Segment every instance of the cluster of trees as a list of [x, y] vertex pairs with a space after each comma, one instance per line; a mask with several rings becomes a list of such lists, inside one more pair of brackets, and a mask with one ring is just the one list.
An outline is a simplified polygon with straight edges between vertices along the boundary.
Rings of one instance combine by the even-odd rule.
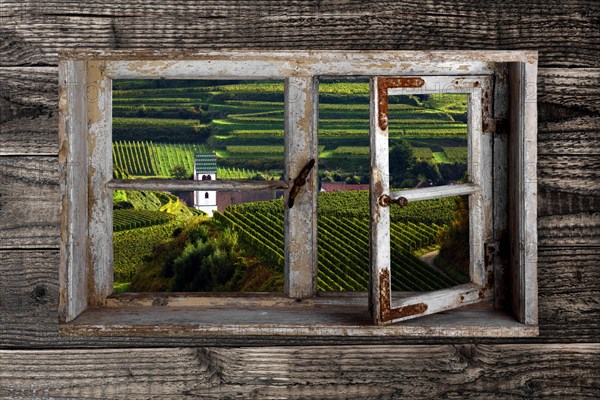
[[189, 119], [195, 119], [202, 123], [207, 124], [211, 122], [213, 118], [212, 114], [207, 112], [208, 110], [208, 105], [198, 104], [191, 107], [183, 107], [178, 109], [166, 110], [164, 108], [148, 106], [142, 104], [132, 109], [128, 110], [117, 109], [115, 115], [119, 117], [158, 118]]
[[369, 183], [369, 174], [359, 174], [345, 173], [337, 169], [335, 170], [327, 170], [319, 172], [319, 180], [322, 182], [345, 182], [348, 184], [365, 184]]
[[177, 229], [169, 239], [162, 241], [155, 246], [150, 257], [146, 257], [146, 265], [132, 278], [131, 289], [138, 292], [153, 291], [176, 291], [188, 292], [205, 291], [225, 292], [234, 291], [277, 291], [282, 289], [282, 273], [266, 266], [249, 252], [239, 239], [237, 233], [230, 228], [222, 228], [216, 221], [200, 217], [184, 227]]
[[412, 187], [416, 186], [418, 182], [428, 182], [437, 185], [441, 182], [442, 178], [437, 164], [432, 164], [426, 161], [417, 161], [413, 154], [410, 144], [405, 140], [396, 140], [391, 146], [389, 154], [389, 162], [390, 184], [393, 187]]
[[414, 156], [410, 145], [406, 140], [400, 139], [394, 141], [390, 147], [389, 160], [390, 186], [397, 188], [409, 188], [417, 186], [421, 181], [433, 185], [449, 184], [450, 182], [459, 180], [463, 178], [467, 170], [465, 164], [440, 164], [418, 159]]

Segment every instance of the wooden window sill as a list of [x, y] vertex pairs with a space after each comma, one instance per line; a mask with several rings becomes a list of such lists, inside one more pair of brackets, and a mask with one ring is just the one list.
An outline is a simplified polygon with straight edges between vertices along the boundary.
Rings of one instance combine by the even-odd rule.
[[192, 295], [138, 294], [110, 296], [106, 307], [87, 310], [73, 321], [59, 325], [61, 334], [67, 336], [149, 336], [182, 337], [205, 336], [267, 336], [272, 335], [295, 336], [394, 336], [417, 337], [530, 337], [539, 335], [538, 325], [524, 325], [515, 320], [510, 314], [494, 310], [492, 302], [484, 302], [385, 326], [373, 325], [368, 312], [366, 294], [338, 294], [297, 301], [283, 296], [270, 294], [228, 295]]

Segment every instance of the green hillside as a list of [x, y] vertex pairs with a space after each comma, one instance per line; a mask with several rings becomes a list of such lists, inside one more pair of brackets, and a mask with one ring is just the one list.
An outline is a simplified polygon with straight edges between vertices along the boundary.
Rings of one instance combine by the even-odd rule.
[[[218, 157], [218, 165], [222, 168], [257, 171], [251, 175], [240, 175], [237, 179], [248, 179], [261, 173], [277, 178], [283, 173], [283, 141], [284, 111], [282, 82], [200, 81], [115, 81], [113, 96], [113, 132], [115, 164], [136, 176], [153, 176], [168, 177], [174, 162], [191, 170], [191, 153], [195, 151], [214, 151]], [[440, 165], [447, 164], [439, 169], [444, 181], [453, 181], [465, 168], [447, 170], [453, 165], [464, 165], [466, 161], [466, 99], [463, 95], [390, 96], [389, 118], [391, 139], [400, 138], [407, 140], [419, 161]], [[321, 171], [338, 171], [341, 179], [357, 175], [363, 180], [368, 180], [369, 88], [366, 82], [327, 81], [320, 84], [319, 109], [319, 154]], [[170, 157], [158, 162], [150, 147], [157, 149], [160, 155]], [[415, 173], [414, 182], [422, 177]]]
[[[284, 167], [284, 88], [282, 82], [177, 80], [115, 80], [113, 86], [113, 165], [123, 178], [173, 178], [175, 167], [182, 167], [191, 178], [195, 152], [214, 152], [217, 156], [217, 179], [282, 179]], [[225, 212], [209, 219], [186, 207], [173, 193], [114, 191], [115, 276], [119, 281], [132, 282], [132, 290], [282, 290], [283, 254], [283, 207], [281, 201], [248, 203], [229, 207]], [[421, 183], [448, 184], [465, 178], [467, 159], [466, 96], [437, 94], [389, 96], [390, 165], [397, 170], [390, 180], [395, 187], [413, 187]], [[328, 79], [320, 82], [318, 135], [319, 181], [345, 181], [349, 183], [369, 183], [369, 85], [365, 82]], [[366, 290], [368, 283], [368, 236], [369, 206], [368, 193], [355, 191], [319, 194], [319, 290]], [[404, 208], [392, 208], [392, 283], [394, 290], [432, 290], [454, 285], [457, 281], [420, 260], [418, 254], [438, 248], [440, 235], [456, 224], [456, 202], [453, 198], [411, 204]]]

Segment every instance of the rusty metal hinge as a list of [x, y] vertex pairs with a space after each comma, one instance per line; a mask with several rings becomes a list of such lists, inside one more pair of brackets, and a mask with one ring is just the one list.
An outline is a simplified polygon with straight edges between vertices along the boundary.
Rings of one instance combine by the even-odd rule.
[[288, 202], [288, 207], [291, 208], [293, 207], [295, 199], [299, 192], [302, 186], [306, 185], [306, 180], [311, 170], [315, 164], [315, 159], [312, 159], [303, 167], [298, 176], [294, 181], [293, 186], [290, 192]]
[[381, 77], [377, 79], [378, 90], [379, 126], [381, 130], [386, 130], [388, 127], [388, 89], [393, 88], [418, 88], [423, 86], [425, 82], [421, 77], [399, 77], [395, 78], [391, 77]]
[[486, 242], [484, 245], [484, 256], [485, 264], [486, 266], [490, 266], [492, 265], [494, 260], [494, 256], [496, 255], [498, 249], [495, 243]]

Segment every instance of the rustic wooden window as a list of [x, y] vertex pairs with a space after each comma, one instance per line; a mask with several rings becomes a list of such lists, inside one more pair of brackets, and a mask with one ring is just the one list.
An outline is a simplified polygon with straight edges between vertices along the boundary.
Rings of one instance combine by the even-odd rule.
[[[371, 274], [373, 278], [371, 288], [371, 306], [374, 319], [379, 323], [388, 323], [447, 310], [462, 305], [484, 300], [491, 295], [491, 274], [487, 276], [484, 255], [484, 246], [492, 243], [492, 178], [491, 163], [484, 160], [491, 160], [492, 144], [492, 105], [490, 101], [483, 102], [483, 97], [492, 98], [491, 77], [460, 77], [426, 76], [401, 78], [379, 77], [373, 79], [371, 91], [372, 116], [371, 137], [371, 247]], [[408, 93], [416, 94], [439, 93], [468, 93], [468, 183], [390, 192], [389, 181], [388, 132], [388, 102], [391, 95]], [[391, 284], [390, 217], [389, 207], [404, 206], [410, 202], [469, 194], [469, 219], [470, 283], [448, 289], [406, 297], [394, 302], [392, 298]], [[483, 125], [488, 130], [484, 136]]]
[[[192, 54], [109, 52], [75, 52], [62, 54], [60, 64], [60, 120], [63, 203], [60, 319], [67, 322], [84, 315], [62, 328], [72, 331], [96, 321], [111, 321], [122, 329], [136, 323], [118, 319], [127, 314], [114, 311], [124, 304], [112, 295], [112, 190], [254, 190], [279, 188], [285, 190], [285, 296], [278, 298], [252, 295], [212, 296], [183, 295], [174, 302], [190, 306], [184, 317], [196, 333], [293, 334], [419, 335], [424, 334], [483, 336], [536, 335], [537, 329], [536, 234], [536, 110], [535, 95], [537, 54], [529, 52], [283, 52], [267, 53], [251, 51]], [[285, 79], [285, 181], [251, 182], [214, 180], [182, 181], [152, 179], [139, 181], [113, 180], [111, 149], [111, 79]], [[318, 79], [324, 76], [371, 77], [371, 273], [367, 307], [367, 295], [323, 294], [317, 293], [317, 178], [315, 161], [317, 157]], [[387, 154], [387, 99], [405, 90], [423, 94], [435, 92], [466, 93], [469, 97], [469, 183], [390, 193]], [[390, 286], [389, 208], [401, 203], [458, 195], [469, 195], [470, 245], [470, 283], [456, 287], [397, 299]], [[249, 323], [247, 318], [215, 323], [195, 322], [193, 308], [207, 311], [211, 305], [238, 308], [248, 314], [270, 306], [273, 318]], [[449, 314], [442, 312], [478, 302], [494, 306], [478, 308], [474, 314]], [[152, 307], [148, 307], [148, 321], [168, 330], [172, 322], [152, 321]], [[383, 327], [378, 325], [441, 312], [435, 320], [434, 315]], [[512, 309], [513, 318], [493, 309]], [[298, 312], [298, 320], [286, 320], [291, 311]], [[364, 320], [370, 308], [371, 324]], [[468, 319], [477, 313], [478, 323]], [[77, 321], [88, 315], [85, 323]]]

